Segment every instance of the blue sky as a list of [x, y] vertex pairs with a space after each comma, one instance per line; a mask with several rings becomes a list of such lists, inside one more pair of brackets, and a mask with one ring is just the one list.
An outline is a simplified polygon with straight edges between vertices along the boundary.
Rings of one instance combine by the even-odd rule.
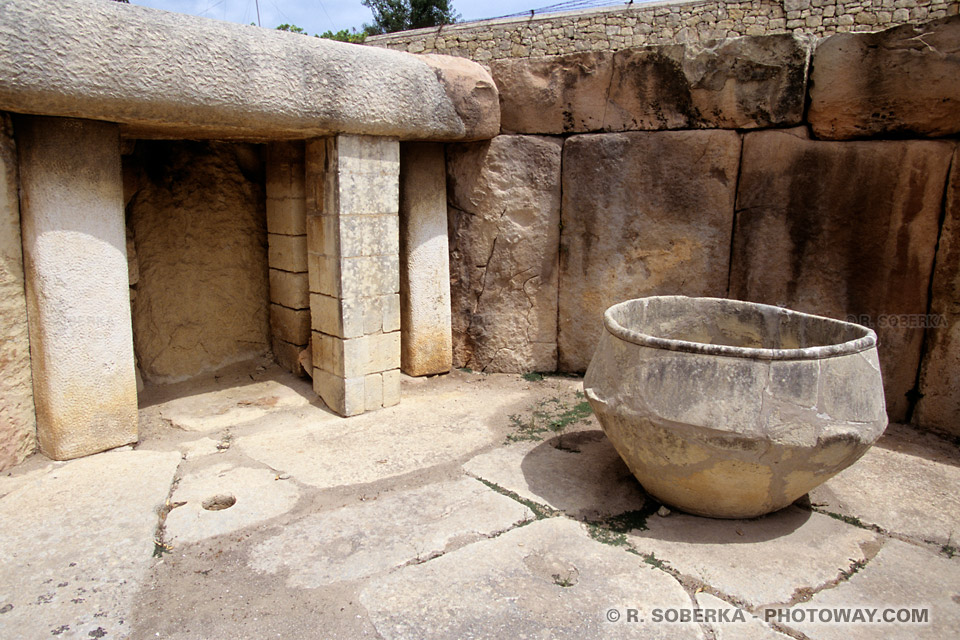
[[[360, 0], [259, 0], [260, 26], [272, 28], [283, 23], [293, 23], [305, 29], [311, 34], [354, 27], [359, 30], [363, 23], [372, 23], [372, 15], [369, 9], [361, 5]], [[131, 0], [131, 4], [246, 24], [257, 21], [255, 0]], [[461, 14], [463, 21], [495, 17], [550, 5], [560, 0], [453, 0], [454, 9]]]

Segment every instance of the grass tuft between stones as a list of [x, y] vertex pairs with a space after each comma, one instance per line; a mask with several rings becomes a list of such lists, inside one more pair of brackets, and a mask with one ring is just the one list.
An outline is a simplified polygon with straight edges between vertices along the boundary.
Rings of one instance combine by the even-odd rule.
[[527, 499], [522, 497], [516, 493], [487, 480], [479, 477], [475, 478], [492, 490], [500, 494], [512, 499], [525, 506], [533, 512], [536, 520], [540, 520], [558, 516], [561, 512], [550, 507]]

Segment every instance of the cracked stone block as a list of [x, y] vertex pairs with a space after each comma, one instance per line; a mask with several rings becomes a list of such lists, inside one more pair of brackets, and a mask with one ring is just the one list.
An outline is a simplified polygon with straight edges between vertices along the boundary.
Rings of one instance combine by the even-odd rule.
[[615, 53], [608, 99], [603, 116], [603, 130], [614, 131], [704, 128], [747, 129], [775, 126], [792, 126], [801, 124], [806, 93], [808, 43], [791, 33], [727, 39], [718, 42], [677, 44], [622, 50]]
[[[348, 421], [338, 421], [332, 414], [313, 410], [305, 416], [290, 412], [271, 416], [271, 429], [254, 434], [238, 436], [235, 444], [246, 455], [277, 470], [289, 473], [302, 483], [323, 488], [373, 482], [445, 464], [472, 454], [498, 440], [498, 436], [489, 422], [498, 413], [494, 405], [521, 402], [525, 393], [518, 391], [501, 394], [496, 403], [490, 403], [488, 395], [458, 396], [455, 405], [445, 404], [432, 395], [417, 395], [404, 399], [403, 405], [355, 417]], [[384, 404], [398, 397], [394, 385], [399, 386], [399, 371], [384, 373]], [[402, 415], [417, 415], [417, 429], [411, 429], [408, 422], [394, 419]], [[360, 394], [364, 391], [361, 377]]]
[[838, 34], [821, 41], [815, 51], [812, 62], [809, 121], [817, 138], [844, 139], [877, 135], [896, 135], [915, 134], [934, 137], [960, 133], [960, 45], [960, 16], [954, 16], [920, 25], [908, 24], [876, 33], [858, 33]]
[[611, 79], [613, 54], [609, 52], [584, 52], [560, 56], [493, 60], [490, 64], [491, 73], [500, 91], [501, 111], [501, 129], [503, 133], [540, 134], [553, 134], [595, 131], [601, 128]]
[[827, 516], [791, 506], [773, 514], [750, 520], [720, 520], [673, 513], [666, 517], [649, 517], [646, 522], [647, 530], [634, 530], [626, 535], [628, 540], [640, 554], [651, 554], [682, 574], [700, 580], [730, 597], [739, 598], [750, 606], [790, 602], [801, 590], [822, 588], [835, 580], [856, 561], [867, 557], [864, 547], [877, 543], [878, 534], [846, 524]]
[[[896, 640], [933, 639], [956, 637], [960, 634], [960, 616], [957, 611], [960, 598], [960, 558], [948, 559], [928, 547], [916, 546], [896, 540], [887, 540], [873, 559], [848, 579], [831, 588], [816, 593], [809, 601], [795, 605], [792, 609], [811, 609], [849, 607], [880, 610], [877, 615], [882, 616], [884, 609], [926, 610], [928, 616], [926, 624], [906, 623], [861, 625], [872, 633]], [[812, 623], [808, 619], [803, 622], [786, 622], [785, 626], [801, 631], [808, 637], [829, 640], [845, 640], [851, 637], [851, 625]]]
[[[791, 637], [777, 632], [748, 610], [742, 609], [706, 592], [697, 592], [695, 598], [698, 606], [706, 615], [706, 610], [712, 610], [716, 612], [715, 616], [716, 621], [703, 623], [706, 627], [712, 631], [716, 640], [787, 640]], [[721, 615], [725, 615], [728, 621], [720, 620]]]
[[491, 372], [555, 371], [556, 367], [557, 282], [560, 211], [560, 168], [562, 140], [553, 138], [525, 136], [499, 136], [488, 142], [450, 145], [447, 164], [450, 241], [450, 259], [454, 366]]
[[936, 429], [960, 437], [960, 147], [953, 156], [951, 173], [946, 194], [946, 210], [938, 244], [931, 291], [930, 320], [938, 324], [927, 328], [926, 346], [919, 385], [920, 397], [913, 418], [915, 424]]
[[609, 306], [630, 299], [652, 295], [725, 296], [726, 290], [735, 194], [740, 156], [740, 136], [731, 130], [603, 134], [570, 137], [564, 145], [559, 310], [559, 370], [585, 371], [602, 333], [602, 315]]
[[175, 545], [194, 542], [263, 524], [289, 511], [296, 505], [300, 493], [296, 485], [288, 480], [279, 480], [277, 473], [270, 469], [241, 467], [221, 462], [183, 475], [170, 499], [172, 503], [183, 502], [187, 503], [170, 510], [166, 518], [166, 541]]
[[727, 39], [717, 42], [662, 45], [606, 51], [572, 53], [564, 55], [490, 61], [491, 71], [501, 91], [501, 125], [503, 133], [546, 134], [701, 128], [749, 129], [762, 127], [798, 125], [802, 119], [806, 88], [809, 45], [805, 39], [787, 33]]
[[[156, 560], [152, 560], [157, 513], [167, 496], [181, 457], [178, 452], [113, 451], [51, 466], [0, 499], [0, 549], [3, 550], [3, 570], [0, 571], [0, 603], [13, 606], [0, 616], [0, 633], [6, 637], [39, 638], [66, 624], [72, 637], [125, 637], [139, 585]], [[107, 633], [95, 636], [98, 628]]]
[[887, 409], [891, 421], [903, 421], [909, 405], [907, 394], [915, 385], [924, 331], [909, 321], [925, 315], [944, 187], [953, 150], [951, 143], [928, 141], [884, 141], [828, 142], [810, 140], [803, 129], [753, 132], [745, 134], [730, 273], [730, 297], [780, 306], [868, 325], [877, 330]]
[[596, 428], [596, 422], [592, 420], [588, 427], [567, 432], [559, 437], [547, 437], [543, 442], [517, 444], [499, 448], [470, 460], [463, 466], [466, 472], [514, 492], [523, 498], [545, 505], [580, 519], [593, 520], [643, 508], [645, 500], [641, 487], [604, 434]]
[[257, 572], [282, 573], [289, 587], [314, 588], [338, 582], [360, 579], [412, 563], [423, 562], [444, 554], [451, 547], [494, 536], [533, 519], [533, 513], [518, 502], [489, 490], [479, 482], [468, 478], [382, 495], [362, 503], [310, 515], [284, 526], [282, 532], [265, 540], [251, 550], [249, 563]]
[[591, 539], [582, 524], [563, 518], [549, 518], [513, 530], [491, 540], [477, 542], [423, 564], [408, 566], [387, 575], [374, 578], [360, 592], [360, 603], [366, 608], [379, 634], [388, 639], [434, 637], [461, 638], [491, 635], [516, 637], [585, 638], [591, 637], [628, 638], [654, 634], [659, 638], [704, 638], [698, 623], [657, 624], [647, 616], [642, 622], [627, 622], [628, 608], [637, 610], [639, 619], [654, 608], [693, 608], [693, 603], [681, 585], [670, 575], [645, 563], [642, 558]]

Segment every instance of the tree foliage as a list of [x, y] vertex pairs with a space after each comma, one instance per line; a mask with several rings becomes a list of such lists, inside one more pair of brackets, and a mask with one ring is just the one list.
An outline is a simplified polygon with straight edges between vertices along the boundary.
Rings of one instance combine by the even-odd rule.
[[[363, 43], [366, 37], [366, 33], [358, 32], [354, 29], [349, 30], [343, 29], [336, 32], [329, 30], [321, 34], [314, 34], [315, 37], [334, 40], [351, 43], [359, 44]], [[306, 30], [296, 25], [284, 23], [276, 27], [276, 30], [306, 35], [309, 35]]]
[[451, 0], [361, 0], [361, 4], [371, 9], [374, 19], [374, 24], [365, 24], [363, 28], [367, 34], [374, 35], [454, 23], [459, 19], [460, 15], [454, 11]]

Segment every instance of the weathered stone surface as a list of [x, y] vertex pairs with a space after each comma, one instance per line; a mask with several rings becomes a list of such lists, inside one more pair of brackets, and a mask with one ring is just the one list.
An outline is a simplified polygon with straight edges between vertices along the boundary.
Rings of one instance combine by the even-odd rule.
[[294, 310], [277, 304], [270, 304], [270, 326], [272, 335], [281, 340], [293, 344], [306, 345], [310, 338], [310, 309], [304, 309]]
[[444, 373], [452, 368], [452, 340], [450, 310], [449, 242], [448, 238], [445, 158], [443, 146], [436, 143], [407, 143], [401, 145], [400, 180], [400, 311], [403, 319], [398, 323], [402, 333], [401, 350], [401, 369], [408, 375], [417, 376]]
[[[623, 638], [647, 634], [663, 638], [703, 638], [698, 623], [657, 624], [649, 620], [627, 623], [627, 607], [649, 612], [654, 608], [693, 607], [681, 584], [666, 573], [645, 564], [641, 558], [591, 540], [581, 524], [562, 518], [551, 518], [506, 533], [492, 540], [482, 541], [423, 564], [410, 566], [373, 581], [361, 591], [360, 601], [370, 613], [379, 634], [388, 639], [433, 637], [458, 638], [489, 636], [571, 638], [602, 637]], [[611, 612], [611, 608], [622, 616], [618, 623]], [[417, 616], [407, 614], [416, 609]]]
[[802, 120], [806, 88], [808, 45], [806, 41], [789, 34], [729, 39], [699, 44], [690, 43], [622, 50], [614, 54], [608, 101], [603, 112], [603, 130], [610, 131], [703, 128], [745, 129], [799, 124]]
[[521, 136], [499, 136], [489, 142], [448, 147], [448, 166], [451, 284], [454, 366], [494, 372], [552, 371], [556, 369], [557, 251], [559, 241], [561, 140], [552, 138]]
[[257, 571], [285, 574], [288, 587], [315, 588], [328, 584], [363, 578], [414, 562], [423, 562], [442, 554], [451, 546], [495, 535], [534, 518], [530, 510], [517, 502], [494, 492], [472, 478], [455, 480], [380, 496], [375, 500], [310, 515], [284, 527], [283, 531], [251, 549], [250, 564]]
[[782, 509], [857, 460], [877, 439], [887, 426], [875, 333], [861, 326], [733, 300], [666, 296], [629, 301], [610, 307], [604, 317], [604, 332], [583, 381], [585, 393], [607, 436], [646, 490], [660, 501], [693, 514], [721, 518], [751, 518]]
[[[706, 610], [716, 610], [716, 621], [704, 623], [706, 627], [713, 631], [715, 640], [786, 640], [790, 637], [777, 632], [747, 611], [734, 606], [706, 592], [696, 592], [695, 597], [698, 607], [703, 610], [706, 616]], [[726, 615], [729, 622], [720, 621], [721, 611], [730, 611]], [[736, 621], [738, 617], [743, 618], [743, 622]]]
[[[909, 427], [892, 424], [882, 438], [854, 465], [811, 492], [810, 500], [818, 509], [857, 519], [866, 524], [879, 526], [885, 531], [919, 541], [929, 541], [940, 545], [955, 544], [958, 533], [957, 524], [960, 520], [960, 497], [955, 489], [960, 483], [960, 468], [956, 464], [956, 448], [935, 435], [921, 433]], [[913, 499], [909, 496], [923, 496], [922, 500]]]
[[[278, 375], [274, 369], [266, 377], [253, 380], [246, 374], [241, 375], [231, 369], [220, 371], [217, 377], [217, 384], [196, 386], [189, 382], [182, 383], [190, 386], [189, 392], [164, 401], [158, 407], [160, 415], [178, 429], [190, 432], [211, 432], [231, 428], [278, 411], [309, 406], [312, 396], [308, 381], [298, 381], [289, 374]], [[146, 395], [145, 400], [151, 397]]]
[[645, 500], [642, 489], [603, 433], [596, 428], [596, 422], [591, 421], [589, 430], [575, 430], [536, 444], [517, 444], [500, 448], [472, 459], [463, 466], [469, 474], [493, 483], [524, 498], [551, 507], [575, 518], [593, 520], [643, 508]]
[[423, 55], [418, 58], [432, 68], [461, 121], [464, 129], [463, 140], [491, 139], [500, 132], [500, 108], [497, 84], [485, 69], [473, 62], [461, 57], [438, 55]]
[[[269, 269], [270, 301], [292, 310], [309, 310], [308, 273], [293, 273], [276, 269]], [[275, 331], [273, 335], [278, 335]]]
[[36, 449], [37, 444], [29, 345], [21, 243], [17, 159], [10, 116], [0, 112], [0, 334], [3, 338], [0, 342], [0, 470], [17, 464]]
[[623, 49], [616, 52], [600, 51], [534, 58], [496, 60], [491, 63], [491, 70], [501, 90], [502, 130], [506, 133], [542, 134], [698, 128], [749, 128], [796, 125], [802, 121], [806, 85], [808, 53], [808, 42], [789, 34], [719, 40], [702, 44], [693, 43]]
[[34, 398], [36, 406], [38, 440], [42, 453], [55, 459], [70, 459], [137, 441], [137, 392], [132, 335], [118, 127], [107, 123], [56, 118], [25, 117], [16, 119], [22, 201], [21, 216]]
[[[299, 499], [299, 490], [293, 482], [278, 479], [278, 474], [269, 469], [244, 467], [224, 462], [220, 462], [182, 476], [170, 500], [172, 504], [186, 502], [170, 511], [165, 520], [165, 541], [174, 544], [185, 544], [233, 532], [248, 527], [260, 525], [291, 510]], [[231, 499], [235, 502], [228, 507]]]
[[903, 421], [909, 404], [906, 394], [915, 386], [923, 332], [909, 321], [925, 313], [946, 175], [953, 149], [949, 143], [924, 141], [826, 142], [808, 140], [802, 130], [749, 133], [745, 136], [730, 279], [730, 296], [871, 325], [878, 332], [880, 360], [889, 417], [893, 421]]
[[913, 416], [913, 423], [955, 435], [960, 435], [960, 147], [954, 154], [945, 202], [946, 209], [937, 249], [931, 292], [930, 309], [931, 316], [926, 331], [926, 345], [919, 386], [920, 398]]
[[436, 57], [426, 60], [409, 54], [361, 46], [138, 7], [124, 7], [70, 0], [59, 3], [56, 9], [36, 0], [8, 0], [0, 19], [0, 68], [18, 71], [0, 76], [0, 108], [18, 112], [105, 119], [125, 124], [130, 137], [148, 137], [153, 134], [184, 137], [304, 137], [340, 132], [430, 140], [475, 140], [494, 136], [499, 127], [496, 89], [488, 73], [474, 62]]
[[604, 51], [527, 59], [506, 59], [492, 61], [490, 66], [493, 77], [500, 89], [501, 113], [501, 128], [504, 133], [547, 134], [596, 131], [601, 129], [611, 80], [613, 53]]
[[[872, 609], [878, 608], [877, 617], [883, 616], [883, 609], [892, 609], [895, 614], [900, 609], [926, 610], [928, 616], [924, 624], [907, 624], [901, 623], [868, 625], [886, 638], [899, 640], [953, 638], [960, 634], [960, 618], [957, 614], [957, 598], [960, 594], [960, 559], [949, 560], [926, 548], [918, 547], [896, 540], [888, 540], [873, 559], [848, 579], [835, 587], [818, 592], [810, 601], [794, 606], [811, 609], [845, 607]], [[828, 640], [841, 640], [851, 637], [849, 625], [812, 623], [808, 622], [788, 624], [808, 636]]]
[[960, 132], [960, 16], [955, 16], [921, 25], [909, 24], [877, 33], [837, 34], [822, 41], [816, 48], [812, 62], [809, 121], [816, 135], [821, 138], [842, 139], [866, 136], [910, 133], [931, 136], [942, 136]]
[[6, 612], [0, 615], [0, 632], [6, 637], [38, 638], [45, 637], [125, 637], [136, 592], [151, 563], [158, 510], [166, 498], [181, 456], [175, 452], [124, 451], [110, 452], [55, 466], [0, 499], [0, 552], [4, 557], [0, 581], [0, 599]]
[[564, 150], [559, 309], [559, 368], [564, 371], [585, 371], [602, 331], [602, 315], [608, 306], [628, 299], [659, 294], [722, 296], [726, 293], [730, 243], [740, 149], [740, 135], [727, 131], [655, 132], [576, 136], [567, 140]]
[[820, 587], [837, 578], [856, 561], [866, 558], [864, 546], [877, 543], [878, 534], [846, 524], [827, 516], [791, 507], [759, 519], [743, 520], [719, 520], [674, 513], [665, 518], [653, 516], [646, 520], [647, 530], [628, 533], [627, 538], [639, 553], [653, 555], [681, 573], [701, 580], [729, 596], [740, 599], [750, 606], [789, 602], [798, 589]]
[[[401, 405], [344, 421], [329, 413], [311, 410], [307, 415], [287, 414], [271, 417], [271, 428], [251, 435], [237, 437], [236, 444], [246, 455], [279, 471], [287, 472], [304, 484], [325, 488], [372, 482], [452, 462], [496, 441], [497, 437], [489, 420], [497, 411], [487, 400], [464, 393], [419, 394], [406, 398]], [[523, 393], [518, 391], [501, 395], [500, 403], [518, 402]], [[418, 415], [417, 428], [411, 429], [408, 422], [399, 416]]]
[[130, 219], [134, 230], [141, 273], [133, 309], [134, 339], [140, 367], [145, 379], [154, 383], [180, 380], [267, 352], [270, 347], [268, 279], [264, 199], [258, 170], [254, 176], [241, 160], [245, 146], [222, 143], [158, 142], [140, 141], [130, 161], [141, 167], [148, 180], [130, 205]]

